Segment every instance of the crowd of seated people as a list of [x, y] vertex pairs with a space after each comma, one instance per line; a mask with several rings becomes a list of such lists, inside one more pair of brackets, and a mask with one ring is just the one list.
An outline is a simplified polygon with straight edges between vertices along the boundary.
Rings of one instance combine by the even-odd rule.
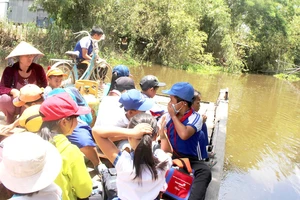
[[[7, 58], [16, 57], [18, 61], [12, 67], [8, 67], [3, 73], [0, 85], [0, 110], [5, 114], [8, 125], [1, 127], [0, 132], [5, 133], [11, 131], [16, 127], [24, 127], [28, 132], [13, 134], [2, 141], [0, 149], [0, 183], [13, 193], [12, 199], [37, 199], [44, 195], [41, 199], [61, 199], [65, 200], [88, 199], [92, 194], [93, 186], [92, 179], [86, 168], [85, 157], [93, 164], [94, 172], [100, 176], [108, 168], [100, 159], [98, 153], [98, 147], [117, 172], [116, 184], [117, 188], [117, 199], [159, 199], [159, 194], [167, 188], [165, 177], [166, 173], [172, 165], [172, 159], [179, 158], [188, 158], [193, 170], [194, 180], [189, 199], [205, 199], [206, 190], [211, 180], [211, 165], [206, 165], [205, 160], [213, 154], [207, 151], [208, 139], [205, 130], [205, 122], [206, 116], [202, 116], [198, 113], [201, 97], [199, 92], [195, 90], [192, 85], [186, 82], [175, 83], [171, 88], [162, 92], [170, 96], [170, 101], [165, 109], [155, 102], [153, 98], [160, 87], [165, 87], [166, 83], [160, 82], [154, 75], [146, 75], [140, 81], [139, 85], [142, 90], [137, 89], [126, 65], [118, 65], [113, 69], [111, 86], [108, 95], [103, 98], [100, 104], [95, 125], [91, 127], [92, 118], [91, 111], [86, 101], [75, 87], [67, 88], [59, 88], [65, 75], [60, 69], [51, 69], [45, 74], [41, 66], [33, 62], [35, 58], [43, 55], [40, 51], [29, 44], [20, 43]], [[43, 174], [38, 177], [29, 176], [36, 172]], [[25, 166], [30, 168], [28, 173], [24, 168], [19, 169], [18, 166]], [[20, 155], [24, 155], [27, 159], [22, 159]], [[46, 170], [52, 165], [51, 171]], [[54, 168], [53, 162], [57, 163]]]

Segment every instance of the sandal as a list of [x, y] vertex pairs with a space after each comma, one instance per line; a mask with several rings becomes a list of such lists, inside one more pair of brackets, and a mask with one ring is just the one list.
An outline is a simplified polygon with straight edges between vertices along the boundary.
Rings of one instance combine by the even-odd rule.
[[210, 169], [217, 164], [217, 161], [213, 160], [209, 160], [211, 161], [205, 162], [208, 166]]
[[208, 152], [208, 158], [214, 158], [216, 154], [215, 152]]

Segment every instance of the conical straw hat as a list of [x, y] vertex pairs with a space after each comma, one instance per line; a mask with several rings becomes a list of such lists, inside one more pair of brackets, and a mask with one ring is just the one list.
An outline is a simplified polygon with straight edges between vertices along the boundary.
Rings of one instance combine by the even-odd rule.
[[44, 54], [30, 44], [26, 42], [23, 41], [19, 43], [14, 49], [5, 59], [7, 60], [7, 59], [19, 56], [26, 55], [32, 55], [43, 56]]

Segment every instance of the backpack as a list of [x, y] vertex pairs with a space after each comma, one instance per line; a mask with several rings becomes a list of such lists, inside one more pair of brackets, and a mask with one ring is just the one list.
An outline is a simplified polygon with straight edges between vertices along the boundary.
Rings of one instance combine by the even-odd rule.
[[116, 186], [117, 173], [115, 168], [109, 168], [105, 170], [101, 173], [102, 176], [103, 192], [102, 194], [103, 200], [111, 200], [117, 197], [117, 184]]
[[164, 194], [164, 196], [170, 197], [177, 200], [188, 200], [191, 191], [192, 185], [194, 178], [192, 169], [188, 158], [179, 158], [173, 160], [173, 167], [172, 167], [167, 171], [166, 176], [166, 181], [168, 185], [167, 189]]

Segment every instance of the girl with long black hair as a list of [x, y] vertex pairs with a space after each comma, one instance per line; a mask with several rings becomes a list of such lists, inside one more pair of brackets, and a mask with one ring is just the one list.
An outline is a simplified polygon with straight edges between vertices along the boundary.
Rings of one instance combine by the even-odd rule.
[[[96, 141], [101, 150], [114, 165], [117, 172], [117, 180], [118, 198], [124, 200], [129, 199], [133, 200], [140, 199], [147, 199], [152, 200], [156, 198], [160, 191], [164, 190], [166, 185], [165, 178], [165, 173], [172, 166], [171, 154], [173, 150], [165, 134], [164, 129], [159, 129], [157, 125], [156, 119], [149, 114], [141, 113], [134, 116], [131, 120], [127, 128], [129, 129], [117, 128], [110, 129], [101, 127], [93, 127], [93, 134]], [[126, 151], [121, 152], [109, 138], [111, 137], [128, 137], [128, 140], [132, 149], [130, 153]], [[153, 141], [156, 141], [158, 135], [160, 139], [161, 149], [153, 149]]]

